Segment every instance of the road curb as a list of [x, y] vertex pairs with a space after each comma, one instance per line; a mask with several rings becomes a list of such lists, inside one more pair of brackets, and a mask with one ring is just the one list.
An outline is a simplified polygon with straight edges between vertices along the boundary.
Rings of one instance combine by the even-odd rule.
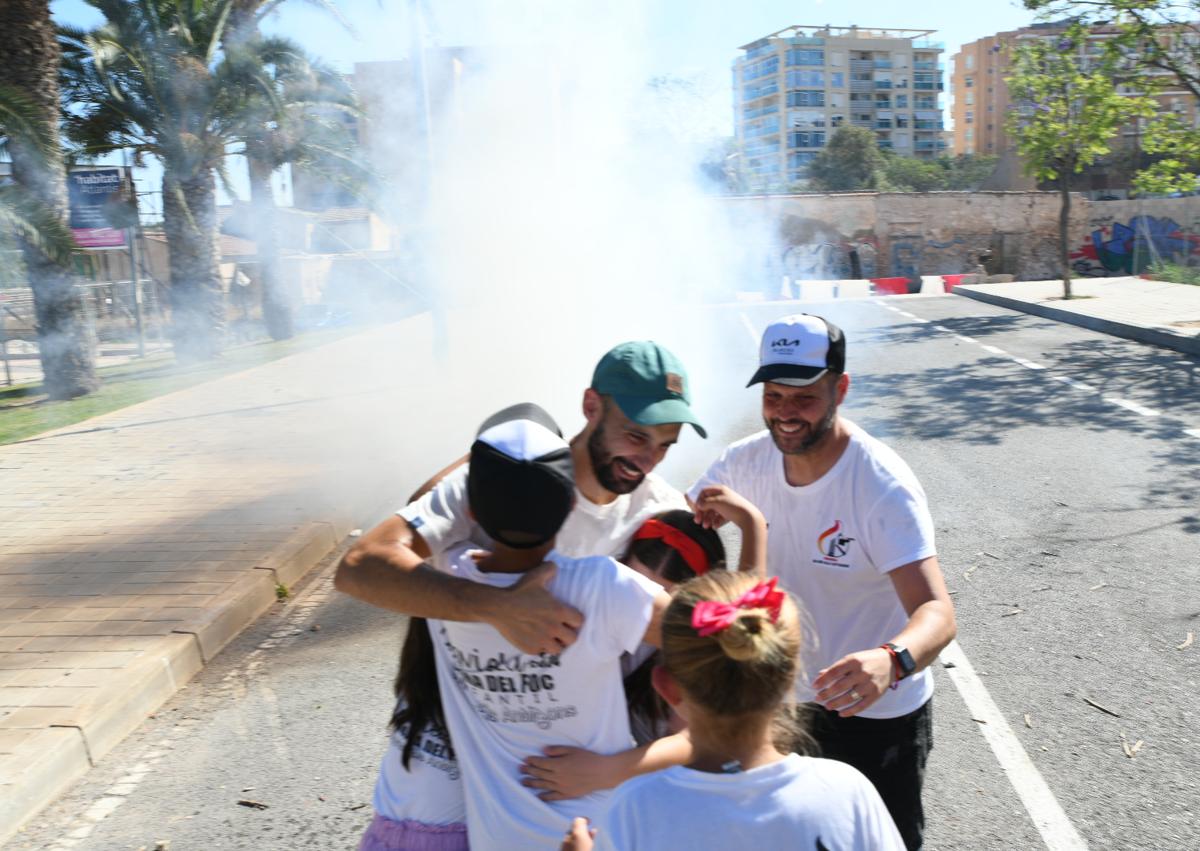
[[196, 619], [181, 624], [128, 666], [114, 672], [113, 679], [86, 704], [56, 714], [49, 727], [0, 729], [0, 749], [17, 757], [0, 780], [0, 846], [14, 836], [25, 823], [67, 791], [85, 773], [169, 699], [230, 642], [278, 600], [277, 586], [288, 588], [325, 558], [350, 532], [350, 521], [345, 517], [305, 523], [229, 589], [223, 593]]
[[973, 289], [969, 286], [958, 285], [953, 290], [953, 294], [1080, 327], [1118, 337], [1194, 355], [1200, 355], [1200, 335], [1185, 335], [1166, 330], [1130, 324], [1086, 315], [1043, 304], [998, 295], [994, 293]]

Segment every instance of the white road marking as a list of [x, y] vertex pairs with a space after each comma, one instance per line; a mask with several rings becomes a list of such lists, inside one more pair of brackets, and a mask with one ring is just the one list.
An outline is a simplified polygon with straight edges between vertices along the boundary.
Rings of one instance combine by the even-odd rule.
[[1104, 400], [1110, 403], [1124, 408], [1144, 416], [1153, 417], [1161, 415], [1159, 411], [1146, 407], [1134, 402], [1118, 397], [1104, 397]]
[[986, 344], [980, 344], [982, 348], [986, 351], [996, 354], [1001, 355], [1009, 355], [1006, 351], [1000, 348]]
[[1034, 370], [1045, 370], [1044, 366], [1038, 363], [1016, 356], [1012, 356], [1012, 359], [1017, 363], [1027, 368]]
[[1193, 438], [1200, 439], [1200, 429], [1185, 429], [1184, 432], [1187, 435]]
[[949, 329], [944, 326], [935, 324], [933, 327], [936, 330], [942, 332], [951, 333]]
[[901, 309], [896, 309], [896, 312], [903, 316], [908, 317], [906, 318], [916, 319], [917, 317], [909, 312]]
[[760, 335], [751, 321], [745, 313], [740, 313], [739, 316], [745, 328], [754, 342], [758, 344]]
[[1087, 845], [1071, 823], [1042, 776], [1023, 748], [1018, 738], [993, 700], [957, 642], [953, 640], [942, 652], [940, 658], [954, 666], [944, 669], [966, 704], [972, 718], [985, 722], [976, 725], [987, 741], [1050, 851], [1083, 851]]
[[1077, 381], [1067, 376], [1054, 374], [1049, 376], [1052, 379], [1063, 383], [1085, 392], [1098, 392], [1095, 387], [1085, 383]]
[[971, 343], [973, 344], [978, 342], [975, 339], [969, 336], [957, 334], [954, 334], [954, 337], [964, 342]]

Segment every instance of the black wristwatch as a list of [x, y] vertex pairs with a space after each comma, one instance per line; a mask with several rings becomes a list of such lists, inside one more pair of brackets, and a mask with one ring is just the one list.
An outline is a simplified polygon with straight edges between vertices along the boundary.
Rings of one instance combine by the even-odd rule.
[[896, 678], [897, 682], [909, 676], [915, 671], [916, 665], [909, 651], [905, 647], [891, 642], [888, 642], [880, 646], [888, 651], [891, 656], [898, 673]]

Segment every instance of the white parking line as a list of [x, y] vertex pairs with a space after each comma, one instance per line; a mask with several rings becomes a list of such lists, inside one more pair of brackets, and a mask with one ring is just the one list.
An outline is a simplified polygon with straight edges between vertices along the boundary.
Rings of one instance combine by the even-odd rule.
[[1159, 416], [1161, 412], [1141, 405], [1137, 403], [1118, 397], [1104, 397], [1105, 401], [1119, 406], [1144, 416], [1152, 417]]
[[982, 348], [986, 351], [996, 354], [1001, 355], [1009, 355], [1006, 351], [1000, 348], [986, 344], [980, 344]]
[[972, 718], [982, 723], [976, 725], [991, 748], [1034, 823], [1049, 851], [1081, 851], [1088, 847], [1069, 820], [1042, 776], [1025, 751], [1016, 735], [982, 683], [957, 641], [952, 641], [941, 653], [940, 660], [953, 666], [945, 670], [966, 704]]
[[1086, 383], [1077, 381], [1067, 376], [1055, 374], [1048, 376], [1054, 380], [1067, 384], [1072, 387], [1081, 391], [1093, 393], [1098, 392], [1096, 388]]
[[1012, 356], [1012, 359], [1017, 363], [1027, 368], [1034, 370], [1044, 370], [1047, 368], [1038, 363], [1016, 356]]

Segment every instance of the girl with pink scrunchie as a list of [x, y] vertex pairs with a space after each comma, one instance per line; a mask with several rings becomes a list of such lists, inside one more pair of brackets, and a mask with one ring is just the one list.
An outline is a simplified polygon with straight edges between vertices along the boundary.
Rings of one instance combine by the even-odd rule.
[[[687, 724], [693, 753], [686, 764], [634, 778], [619, 786], [593, 831], [584, 819], [576, 819], [561, 848], [567, 851], [660, 849], [817, 848], [900, 851], [905, 847], [878, 793], [860, 772], [843, 762], [783, 753], [775, 747], [774, 723], [792, 690], [802, 635], [796, 605], [773, 578], [765, 580], [753, 575], [715, 571], [678, 587], [662, 623], [662, 663], [653, 673], [654, 687]], [[666, 812], [687, 816], [663, 818]]]

